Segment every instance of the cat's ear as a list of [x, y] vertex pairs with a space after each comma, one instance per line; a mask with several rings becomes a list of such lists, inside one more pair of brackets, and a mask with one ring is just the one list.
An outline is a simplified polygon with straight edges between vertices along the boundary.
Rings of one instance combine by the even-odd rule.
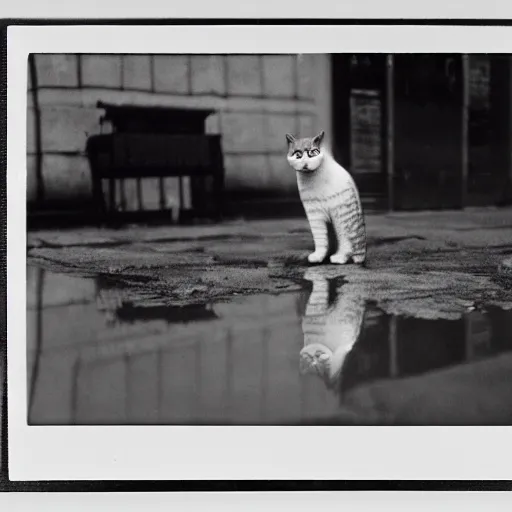
[[322, 130], [318, 135], [314, 137], [313, 141], [316, 145], [320, 146], [324, 138], [325, 132]]
[[291, 134], [287, 133], [286, 135], [286, 139], [289, 144], [292, 144], [295, 140], [295, 139]]

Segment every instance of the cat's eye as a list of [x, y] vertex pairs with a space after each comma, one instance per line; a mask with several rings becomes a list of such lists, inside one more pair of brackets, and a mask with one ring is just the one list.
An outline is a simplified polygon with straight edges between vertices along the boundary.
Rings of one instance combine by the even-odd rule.
[[302, 158], [302, 152], [300, 151], [296, 151], [294, 154], [294, 156], [298, 159]]
[[311, 158], [312, 157], [316, 156], [320, 154], [320, 151], [318, 149], [314, 149], [309, 151], [308, 150], [308, 154]]

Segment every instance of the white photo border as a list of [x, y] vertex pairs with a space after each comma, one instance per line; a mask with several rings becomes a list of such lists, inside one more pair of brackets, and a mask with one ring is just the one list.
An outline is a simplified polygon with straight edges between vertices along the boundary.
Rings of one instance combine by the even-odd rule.
[[[358, 26], [354, 25], [213, 26], [135, 26], [9, 26], [8, 31], [8, 67], [7, 221], [8, 403], [9, 469], [11, 481], [57, 480], [418, 480], [512, 480], [510, 427], [305, 427], [81, 426], [37, 427], [27, 425], [26, 332], [26, 152], [27, 60], [29, 53], [254, 53], [420, 52], [429, 53], [512, 53], [512, 27], [405, 25]], [[313, 439], [312, 450], [303, 449]]]

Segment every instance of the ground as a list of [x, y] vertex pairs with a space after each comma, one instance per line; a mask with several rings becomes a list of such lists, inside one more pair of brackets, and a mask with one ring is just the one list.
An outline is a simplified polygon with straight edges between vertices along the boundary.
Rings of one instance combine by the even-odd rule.
[[366, 267], [326, 264], [311, 268], [306, 257], [314, 246], [305, 218], [263, 221], [232, 221], [216, 225], [155, 227], [129, 226], [119, 230], [86, 228], [70, 231], [37, 231], [28, 234], [28, 263], [40, 265], [55, 271], [76, 271], [86, 274], [103, 274], [128, 285], [122, 289], [136, 297], [157, 296], [173, 306], [230, 300], [236, 294], [275, 293], [301, 288], [305, 278], [309, 280], [342, 276], [354, 291], [373, 301], [387, 312], [426, 318], [458, 318], [466, 311], [492, 304], [512, 309], [511, 263], [512, 247], [512, 209], [487, 208], [448, 212], [393, 213], [367, 216], [368, 258]]
[[[31, 424], [219, 424], [343, 424], [510, 425], [512, 421], [511, 383], [512, 357], [510, 336], [512, 321], [512, 209], [484, 209], [450, 212], [397, 213], [367, 216], [368, 265], [308, 265], [307, 256], [314, 246], [305, 218], [260, 221], [235, 221], [206, 226], [126, 227], [117, 230], [84, 228], [67, 231], [40, 231], [28, 233], [28, 263], [48, 269], [29, 269], [27, 328], [30, 394], [28, 418]], [[300, 372], [301, 352], [316, 341], [323, 345], [349, 348], [339, 367], [339, 377], [330, 379]], [[92, 277], [87, 280], [55, 271]], [[188, 309], [171, 306], [202, 304]]]

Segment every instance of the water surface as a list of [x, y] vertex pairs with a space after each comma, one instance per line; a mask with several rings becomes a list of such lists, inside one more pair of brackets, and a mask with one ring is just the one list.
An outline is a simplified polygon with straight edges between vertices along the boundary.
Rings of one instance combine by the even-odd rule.
[[512, 424], [512, 312], [494, 308], [469, 312], [460, 320], [430, 320], [388, 315], [363, 299], [341, 279], [311, 278], [300, 292], [234, 298], [231, 302], [181, 308], [166, 305], [165, 301], [146, 292], [119, 286], [104, 277], [85, 277], [55, 273], [29, 266], [27, 282], [27, 354], [29, 401], [28, 420], [31, 425], [110, 424], [289, 424]]

